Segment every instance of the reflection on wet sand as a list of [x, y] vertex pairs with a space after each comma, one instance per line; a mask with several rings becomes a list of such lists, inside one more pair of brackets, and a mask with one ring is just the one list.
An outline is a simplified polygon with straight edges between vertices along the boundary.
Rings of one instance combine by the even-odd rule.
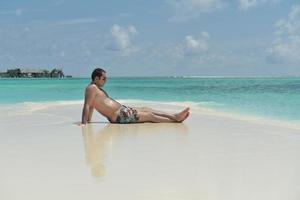
[[188, 128], [183, 123], [173, 124], [168, 124], [162, 123], [158, 124], [154, 123], [136, 124], [130, 124], [126, 125], [114, 124], [109, 123], [103, 127], [104, 126], [94, 123], [96, 124], [89, 124], [82, 128], [82, 132], [85, 146], [86, 160], [88, 166], [90, 167], [92, 176], [97, 177], [103, 177], [106, 172], [105, 167], [103, 164], [105, 157], [111, 148], [113, 148], [116, 141], [126, 137], [147, 136], [169, 134], [175, 134], [186, 135], [188, 132]]

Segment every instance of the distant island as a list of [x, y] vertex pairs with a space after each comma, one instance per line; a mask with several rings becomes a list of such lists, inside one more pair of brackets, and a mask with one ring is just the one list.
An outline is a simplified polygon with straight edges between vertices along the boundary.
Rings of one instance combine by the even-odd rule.
[[17, 68], [13, 69], [9, 69], [5, 72], [0, 72], [0, 78], [72, 78], [72, 76], [68, 75], [64, 75], [63, 70], [58, 68], [54, 68], [53, 70], [49, 71], [45, 69], [28, 69]]

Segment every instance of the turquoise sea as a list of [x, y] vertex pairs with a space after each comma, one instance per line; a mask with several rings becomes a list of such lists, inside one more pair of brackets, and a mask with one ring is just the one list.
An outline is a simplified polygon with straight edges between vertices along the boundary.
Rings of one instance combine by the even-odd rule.
[[[262, 78], [241, 78], [207, 77], [176, 77], [142, 78], [124, 78], [117, 77], [108, 79], [104, 88], [113, 99], [128, 99], [169, 102], [191, 102], [195, 105], [202, 107], [208, 107], [216, 110], [243, 114], [290, 121], [300, 122], [300, 77]], [[91, 79], [79, 78], [72, 78], [70, 79], [0, 79], [0, 104], [4, 105], [28, 102], [45, 102], [71, 100], [82, 100], [84, 89]]]

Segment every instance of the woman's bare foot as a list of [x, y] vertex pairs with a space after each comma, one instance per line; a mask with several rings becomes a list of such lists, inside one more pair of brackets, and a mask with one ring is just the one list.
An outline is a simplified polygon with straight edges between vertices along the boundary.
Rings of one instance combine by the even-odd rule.
[[184, 110], [177, 114], [175, 114], [175, 118], [177, 119], [175, 119], [177, 122], [181, 122], [185, 120], [189, 115], [189, 107], [185, 109]]

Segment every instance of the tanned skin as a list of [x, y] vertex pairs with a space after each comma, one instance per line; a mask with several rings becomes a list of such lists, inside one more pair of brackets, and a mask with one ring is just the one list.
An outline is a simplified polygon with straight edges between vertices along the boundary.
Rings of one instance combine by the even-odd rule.
[[[107, 94], [102, 88], [106, 82], [107, 78], [106, 73], [102, 73], [102, 76], [93, 78], [95, 79], [86, 87], [84, 103], [82, 113], [82, 120], [80, 125], [84, 125], [91, 121], [94, 109], [95, 109], [101, 114], [107, 118], [111, 122], [115, 122], [117, 118], [120, 109], [122, 105], [114, 99], [110, 98]], [[138, 122], [154, 122], [158, 123], [163, 122], [167, 123], [171, 122], [175, 122], [179, 123], [185, 120], [189, 115], [189, 108], [186, 108], [182, 111], [178, 113], [174, 114], [167, 113], [162, 111], [160, 111], [145, 107], [135, 107], [138, 113], [139, 118]]]

